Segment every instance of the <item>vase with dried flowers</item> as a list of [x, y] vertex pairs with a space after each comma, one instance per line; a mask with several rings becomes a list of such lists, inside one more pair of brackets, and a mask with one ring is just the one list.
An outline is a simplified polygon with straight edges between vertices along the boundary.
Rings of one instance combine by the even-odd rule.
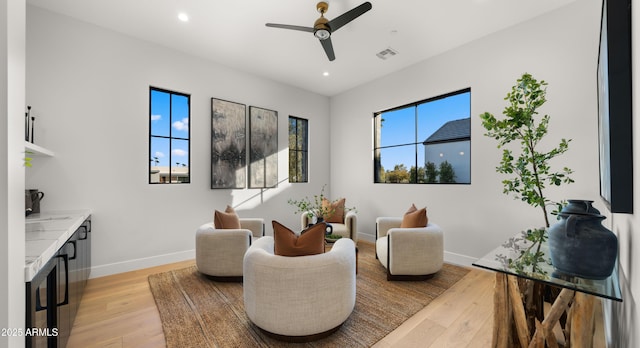
[[[310, 220], [314, 221], [315, 223], [323, 221], [327, 217], [332, 215], [336, 211], [335, 207], [339, 199], [332, 201], [328, 200], [324, 192], [326, 184], [325, 186], [324, 184], [319, 195], [314, 195], [312, 199], [307, 196], [299, 200], [289, 199], [288, 203], [296, 208], [295, 214], [299, 213], [303, 214], [307, 214]], [[355, 207], [348, 207], [344, 206], [344, 213], [355, 209]]]

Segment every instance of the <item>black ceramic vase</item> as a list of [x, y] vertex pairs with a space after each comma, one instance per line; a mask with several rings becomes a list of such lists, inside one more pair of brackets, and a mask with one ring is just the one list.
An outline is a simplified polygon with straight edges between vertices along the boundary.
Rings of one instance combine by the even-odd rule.
[[614, 268], [618, 252], [618, 240], [614, 233], [600, 223], [606, 218], [590, 204], [594, 201], [582, 200], [569, 200], [569, 204], [563, 208], [559, 215], [561, 220], [548, 229], [551, 263], [558, 271], [567, 275], [576, 276], [589, 279], [604, 279], [610, 276]]
[[[332, 234], [333, 230], [333, 226], [331, 224], [327, 223], [325, 223], [326, 225], [325, 235], [327, 236]], [[316, 223], [320, 223], [324, 222], [324, 218], [322, 217], [318, 217], [316, 221]], [[313, 223], [310, 223], [309, 226], [313, 225]]]

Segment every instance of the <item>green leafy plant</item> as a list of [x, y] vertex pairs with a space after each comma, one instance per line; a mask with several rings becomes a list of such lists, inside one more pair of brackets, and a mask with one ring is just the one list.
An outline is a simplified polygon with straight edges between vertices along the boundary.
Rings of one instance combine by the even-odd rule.
[[32, 162], [33, 158], [29, 156], [35, 154], [31, 151], [28, 151], [28, 150], [23, 153], [25, 153], [25, 157], [23, 159], [24, 163], [22, 164], [26, 167], [32, 167]]
[[[566, 202], [554, 202], [545, 195], [545, 189], [549, 186], [558, 186], [575, 182], [570, 177], [572, 170], [566, 167], [559, 171], [552, 171], [549, 161], [566, 152], [570, 141], [563, 138], [558, 145], [546, 151], [540, 149], [540, 144], [547, 134], [550, 119], [549, 115], [539, 116], [538, 110], [546, 101], [546, 81], [538, 81], [525, 72], [504, 99], [510, 103], [503, 111], [505, 118], [499, 120], [488, 112], [481, 114], [482, 125], [488, 131], [484, 134], [499, 141], [497, 147], [502, 149], [502, 159], [496, 171], [511, 177], [503, 180], [503, 192], [532, 206], [540, 208], [544, 218], [545, 227], [531, 230], [524, 237], [538, 247], [522, 250], [519, 259], [510, 261], [511, 266], [522, 271], [528, 266], [534, 267], [540, 262], [546, 262], [544, 254], [540, 252], [540, 245], [547, 237], [546, 229], [550, 226], [547, 207], [554, 207], [552, 214], [557, 214]], [[519, 144], [517, 152], [507, 147], [513, 143]]]
[[335, 240], [341, 239], [343, 236], [336, 234], [330, 234], [325, 236], [326, 239]]
[[[526, 275], [535, 278], [545, 279], [548, 273], [541, 267], [543, 263], [550, 264], [550, 261], [540, 249], [540, 244], [548, 239], [548, 236], [545, 228], [536, 228], [523, 231], [520, 236], [513, 237], [503, 244], [502, 246], [515, 252], [519, 256], [515, 259], [511, 258], [501, 254], [497, 255], [497, 260], [501, 262], [505, 268], [512, 268], [516, 273]], [[531, 243], [523, 243], [527, 241]]]

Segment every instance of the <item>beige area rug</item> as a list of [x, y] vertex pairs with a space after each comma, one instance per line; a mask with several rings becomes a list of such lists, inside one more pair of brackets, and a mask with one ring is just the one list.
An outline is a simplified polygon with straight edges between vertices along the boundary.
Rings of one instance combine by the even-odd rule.
[[376, 343], [425, 306], [468, 273], [467, 269], [447, 264], [432, 278], [426, 281], [399, 281], [387, 282], [386, 271], [375, 257], [373, 244], [360, 242], [358, 260], [357, 290], [355, 310], [338, 331], [329, 337], [309, 343], [283, 343], [267, 336], [251, 323], [244, 312], [242, 283], [215, 282], [199, 274], [194, 266], [149, 276], [149, 283], [159, 311], [165, 336], [167, 347], [235, 347], [369, 347]]

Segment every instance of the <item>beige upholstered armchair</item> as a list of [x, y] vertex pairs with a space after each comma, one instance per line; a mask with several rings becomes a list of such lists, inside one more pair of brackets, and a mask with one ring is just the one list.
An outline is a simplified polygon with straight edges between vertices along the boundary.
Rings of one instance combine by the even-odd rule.
[[[327, 222], [332, 226], [333, 230], [332, 233], [351, 239], [355, 242], [357, 242], [357, 215], [355, 211], [348, 211], [344, 216], [343, 223], [333, 222]], [[301, 213], [301, 228], [304, 229], [308, 227], [309, 223], [313, 223], [307, 213]]]
[[264, 236], [264, 222], [262, 218], [239, 218], [241, 229], [228, 229], [216, 228], [213, 223], [207, 223], [199, 227], [196, 232], [196, 264], [198, 271], [209, 276], [211, 279], [222, 281], [242, 281], [243, 273], [243, 258], [246, 251], [255, 239]]
[[274, 254], [274, 237], [266, 236], [256, 241], [244, 255], [244, 278], [243, 289], [244, 307], [248, 318], [266, 333], [276, 339], [295, 342], [303, 342], [323, 338], [338, 330], [354, 309], [356, 297], [356, 254], [354, 241], [347, 239], [339, 239], [329, 251], [321, 254], [289, 257]]
[[439, 226], [429, 222], [426, 227], [410, 228], [400, 228], [402, 217], [377, 217], [376, 222], [376, 256], [387, 271], [387, 280], [416, 280], [427, 279], [442, 268], [444, 256], [444, 249], [443, 232]]

